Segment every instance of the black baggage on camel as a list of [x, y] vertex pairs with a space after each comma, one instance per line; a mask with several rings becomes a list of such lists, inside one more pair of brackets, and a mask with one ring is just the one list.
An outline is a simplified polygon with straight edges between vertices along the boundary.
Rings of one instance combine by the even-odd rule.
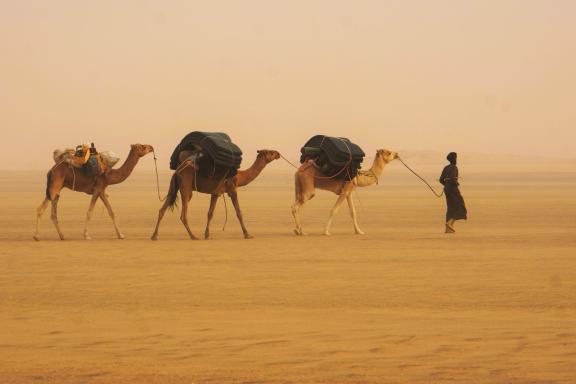
[[305, 145], [301, 148], [301, 155], [300, 162], [303, 163], [307, 160], [313, 159], [320, 170], [324, 175], [338, 179], [352, 180], [356, 176], [360, 168], [365, 155], [362, 149], [348, 139], [321, 135], [316, 135], [307, 141]]
[[174, 150], [170, 162], [170, 169], [176, 170], [180, 164], [179, 156], [181, 151], [187, 150], [195, 152], [196, 156], [195, 163], [200, 174], [205, 177], [214, 178], [226, 178], [235, 176], [239, 168], [242, 160], [242, 152], [238, 146], [233, 143], [227, 134], [218, 132], [206, 132], [194, 131], [185, 136], [180, 143]]

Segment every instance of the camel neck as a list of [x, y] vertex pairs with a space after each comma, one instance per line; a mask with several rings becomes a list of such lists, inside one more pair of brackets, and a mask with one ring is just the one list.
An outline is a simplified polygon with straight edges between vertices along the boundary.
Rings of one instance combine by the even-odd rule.
[[369, 171], [375, 175], [375, 176], [380, 177], [386, 164], [387, 164], [378, 154], [375, 158], [373, 163]]
[[137, 154], [132, 149], [126, 159], [120, 168], [116, 169], [112, 169], [107, 176], [108, 184], [117, 184], [122, 182], [128, 178], [132, 172], [138, 162], [139, 158]]
[[239, 170], [237, 174], [237, 186], [243, 186], [248, 184], [258, 177], [267, 164], [267, 163], [263, 158], [257, 157], [253, 164], [249, 168], [245, 170]]
[[372, 165], [368, 171], [364, 171], [359, 174], [356, 179], [356, 184], [361, 187], [369, 186], [378, 183], [378, 179], [381, 175], [385, 166], [387, 163], [377, 154]]

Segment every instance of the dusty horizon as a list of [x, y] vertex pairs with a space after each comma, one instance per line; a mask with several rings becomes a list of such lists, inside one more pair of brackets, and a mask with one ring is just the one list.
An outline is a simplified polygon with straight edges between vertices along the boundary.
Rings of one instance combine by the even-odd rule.
[[368, 1], [353, 5], [343, 1], [324, 1], [284, 3], [261, 1], [211, 3], [175, 1], [77, 3], [73, 1], [42, 2], [38, 1], [0, 2], [0, 47], [4, 55], [0, 65], [0, 127], [6, 133], [0, 163], [7, 169], [46, 169], [53, 149], [93, 141], [100, 147], [122, 154], [131, 142], [154, 144], [160, 155], [166, 156], [186, 133], [194, 130], [225, 131], [249, 154], [260, 148], [270, 147], [295, 156], [303, 142], [314, 133], [349, 137], [370, 153], [380, 147], [402, 150], [450, 151], [571, 158], [576, 154], [576, 113], [572, 105], [576, 95], [575, 4], [570, 2], [510, 1], [428, 2], [414, 0], [400, 3]]

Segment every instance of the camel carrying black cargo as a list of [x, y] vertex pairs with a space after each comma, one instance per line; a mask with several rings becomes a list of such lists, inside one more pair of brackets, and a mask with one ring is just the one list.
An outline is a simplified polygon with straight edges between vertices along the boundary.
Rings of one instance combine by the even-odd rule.
[[233, 143], [227, 134], [218, 132], [206, 132], [194, 131], [185, 136], [180, 143], [174, 150], [170, 162], [170, 169], [176, 170], [180, 164], [179, 154], [183, 151], [190, 151], [194, 153], [190, 156], [199, 172], [202, 176], [210, 178], [226, 178], [235, 176], [239, 168], [242, 160], [242, 152], [238, 146]]
[[321, 135], [316, 135], [307, 141], [305, 145], [301, 148], [301, 155], [300, 162], [303, 163], [307, 160], [313, 159], [317, 166], [323, 175], [337, 179], [342, 179], [351, 180], [356, 176], [360, 168], [365, 155], [362, 149], [348, 139]]

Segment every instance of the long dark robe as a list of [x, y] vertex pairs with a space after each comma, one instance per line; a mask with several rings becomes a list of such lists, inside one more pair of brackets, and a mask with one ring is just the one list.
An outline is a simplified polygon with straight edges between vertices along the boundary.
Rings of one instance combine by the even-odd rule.
[[444, 185], [444, 191], [447, 204], [446, 221], [453, 219], [456, 220], [467, 219], [467, 211], [464, 200], [459, 190], [458, 175], [458, 167], [454, 164], [450, 164], [445, 167], [440, 177], [440, 183]]

